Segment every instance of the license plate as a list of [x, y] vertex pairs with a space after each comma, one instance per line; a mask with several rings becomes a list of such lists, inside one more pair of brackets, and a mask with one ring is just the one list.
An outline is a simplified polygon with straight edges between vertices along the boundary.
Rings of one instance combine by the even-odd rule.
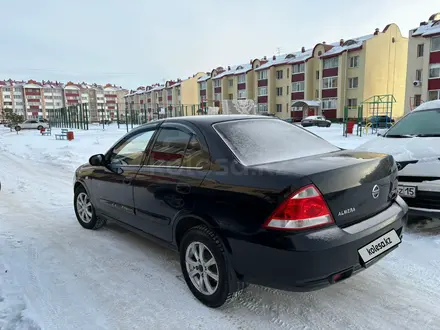
[[375, 240], [358, 250], [358, 252], [365, 263], [380, 255], [395, 246], [401, 243], [401, 241], [397, 234], [395, 230], [393, 230]]
[[416, 197], [416, 188], [415, 186], [399, 185], [398, 186], [398, 194], [403, 197], [414, 198]]

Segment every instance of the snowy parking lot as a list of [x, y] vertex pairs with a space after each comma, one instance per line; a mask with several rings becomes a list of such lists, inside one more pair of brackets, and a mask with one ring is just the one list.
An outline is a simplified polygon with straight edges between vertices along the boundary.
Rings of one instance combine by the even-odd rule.
[[[324, 290], [306, 293], [291, 293], [255, 286], [251, 286], [232, 303], [217, 310], [207, 308], [193, 298], [181, 276], [178, 255], [116, 226], [107, 226], [97, 231], [84, 230], [77, 222], [73, 209], [73, 177], [76, 167], [86, 162], [91, 155], [104, 152], [126, 131], [123, 125], [119, 131], [115, 124], [104, 129], [97, 125], [86, 131], [75, 131], [74, 141], [55, 140], [54, 136], [42, 136], [36, 131], [10, 132], [7, 128], [0, 127], [0, 329], [202, 329], [414, 329], [440, 329], [440, 221], [429, 220], [408, 224], [401, 246], [374, 266], [355, 276]], [[371, 135], [343, 137], [340, 124], [327, 128], [309, 128], [315, 133], [343, 148], [355, 147], [375, 137]]]

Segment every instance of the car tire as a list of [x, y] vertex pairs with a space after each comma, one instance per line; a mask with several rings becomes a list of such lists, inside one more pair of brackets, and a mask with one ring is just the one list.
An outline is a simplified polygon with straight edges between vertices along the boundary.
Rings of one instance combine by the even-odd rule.
[[326, 126], [328, 129], [331, 125], [331, 123], [328, 123]]
[[15, 132], [16, 130], [17, 132], [21, 130], [21, 127], [20, 126], [16, 126], [15, 128]]
[[[230, 263], [225, 246], [219, 236], [205, 225], [199, 225], [188, 230], [182, 238], [180, 246], [180, 261], [183, 275], [186, 283], [193, 295], [201, 302], [205, 305], [212, 308], [217, 308], [231, 301], [235, 293], [244, 289], [246, 284], [238, 280], [235, 272]], [[200, 252], [200, 247], [202, 247], [202, 257], [196, 257]], [[189, 274], [194, 270], [195, 274]], [[207, 265], [213, 259], [214, 261]], [[197, 283], [199, 278], [200, 284]], [[205, 281], [208, 281], [208, 286]]]
[[37, 130], [40, 130], [44, 127], [40, 125], [40, 126], [37, 127]]
[[75, 190], [74, 195], [74, 206], [75, 214], [79, 223], [83, 228], [95, 230], [101, 228], [105, 223], [104, 219], [96, 216], [95, 210], [90, 200], [90, 198], [87, 192], [82, 185]]

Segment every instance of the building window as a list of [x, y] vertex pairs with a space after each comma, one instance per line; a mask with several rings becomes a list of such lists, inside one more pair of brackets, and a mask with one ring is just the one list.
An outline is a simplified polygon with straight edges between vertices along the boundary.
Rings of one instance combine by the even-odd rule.
[[317, 70], [316, 73], [316, 79], [319, 80], [320, 74], [319, 70]]
[[267, 87], [265, 86], [263, 87], [259, 87], [258, 90], [258, 96], [267, 96]]
[[304, 73], [305, 71], [305, 65], [304, 63], [300, 63], [298, 64], [294, 64], [292, 67], [292, 73], [295, 74]]
[[11, 88], [7, 87], [3, 87], [3, 91], [6, 92], [10, 92], [11, 90]]
[[337, 105], [337, 99], [335, 98], [331, 98], [327, 99], [323, 99], [322, 102], [322, 109], [336, 109]]
[[416, 107], [420, 105], [421, 103], [421, 96], [420, 94], [416, 94], [415, 96], [414, 94], [414, 106], [416, 106]]
[[288, 114], [289, 110], [289, 105], [290, 104], [286, 103], [286, 111]]
[[214, 82], [214, 87], [221, 87], [221, 79], [215, 79]]
[[417, 47], [417, 57], [423, 57], [424, 53], [424, 44], [418, 44]]
[[358, 88], [358, 77], [353, 77], [355, 78], [349, 78], [348, 81], [349, 88], [352, 89]]
[[336, 68], [338, 67], [338, 63], [339, 59], [338, 57], [331, 57], [333, 58], [324, 59], [323, 62], [323, 68], [326, 69], [332, 68]]
[[247, 91], [245, 90], [238, 90], [238, 98], [241, 99], [246, 99], [247, 97]]
[[278, 96], [282, 96], [283, 94], [283, 88], [281, 87], [277, 87], [276, 90], [276, 95]]
[[267, 103], [259, 103], [257, 107], [257, 109], [259, 113], [263, 113], [268, 111]]
[[277, 113], [281, 113], [282, 111], [282, 104], [276, 104], [276, 111]]
[[233, 94], [229, 94], [228, 96], [229, 100], [233, 100]]
[[233, 87], [233, 79], [229, 79], [228, 82], [229, 87]]
[[315, 90], [315, 98], [318, 99], [319, 99], [319, 90]]
[[288, 96], [289, 92], [289, 86], [286, 86], [286, 93]]
[[432, 64], [430, 65], [429, 78], [440, 78], [440, 63], [436, 63], [438, 64]]
[[429, 101], [435, 100], [439, 100], [440, 98], [440, 90], [431, 90], [433, 91], [429, 91]]
[[276, 73], [276, 77], [278, 80], [283, 79], [283, 70], [277, 70]]
[[299, 81], [301, 82], [296, 82], [292, 83], [292, 92], [303, 92], [304, 90], [304, 81]]
[[4, 95], [4, 97], [3, 95], [4, 99], [9, 99], [12, 97], [9, 95]]
[[423, 70], [419, 69], [417, 70], [416, 71], [416, 80], [418, 81], [422, 81], [422, 71]]
[[258, 80], [263, 80], [267, 79], [267, 70], [261, 70], [263, 71], [258, 71]]
[[206, 90], [207, 86], [206, 80], [205, 82], [201, 82], [200, 87], [201, 90]]
[[353, 56], [349, 58], [349, 67], [351, 68], [355, 68], [359, 67], [359, 56]]
[[357, 107], [358, 103], [357, 105], [357, 99], [355, 98], [351, 98], [353, 99], [347, 99], [347, 105], [349, 108], [353, 108]]
[[215, 93], [214, 96], [216, 101], [222, 100], [221, 99], [221, 93]]
[[328, 89], [337, 88], [337, 77], [329, 77], [327, 78], [323, 78], [323, 89]]
[[289, 77], [289, 68], [287, 68], [287, 77]]
[[242, 74], [238, 76], [238, 83], [246, 83], [246, 75], [244, 74]]
[[435, 37], [431, 38], [431, 52], [438, 51], [440, 51], [440, 35], [439, 37]]

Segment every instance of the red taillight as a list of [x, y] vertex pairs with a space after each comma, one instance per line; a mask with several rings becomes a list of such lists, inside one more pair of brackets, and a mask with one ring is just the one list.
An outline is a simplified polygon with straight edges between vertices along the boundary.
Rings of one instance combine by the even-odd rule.
[[323, 197], [314, 185], [309, 185], [301, 189], [293, 194], [276, 209], [265, 223], [265, 228], [288, 230], [295, 230], [308, 229], [326, 225], [334, 222], [330, 211]]

